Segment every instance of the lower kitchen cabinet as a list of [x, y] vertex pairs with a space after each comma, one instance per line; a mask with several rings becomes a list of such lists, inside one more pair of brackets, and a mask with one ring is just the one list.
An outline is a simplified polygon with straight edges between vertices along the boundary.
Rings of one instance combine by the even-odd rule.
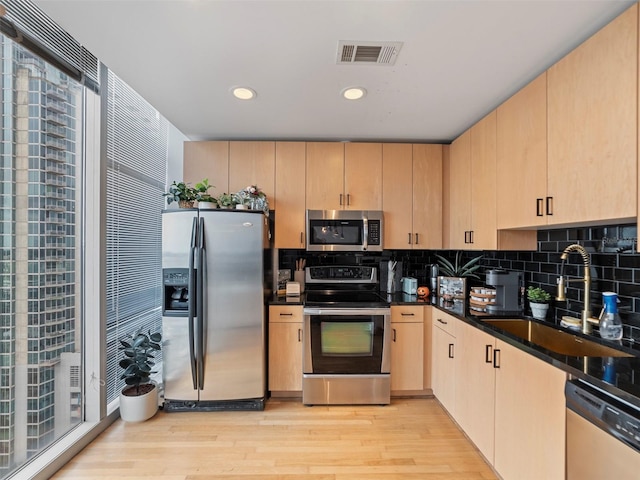
[[[566, 373], [500, 340], [496, 340], [495, 399], [495, 450], [494, 467], [504, 480], [559, 480], [565, 478], [565, 448], [566, 416], [564, 392]], [[587, 452], [592, 455], [599, 452]]]
[[391, 349], [391, 392], [423, 391], [424, 386], [424, 306], [391, 306], [391, 315], [392, 342]]
[[455, 418], [456, 407], [455, 402], [455, 388], [456, 366], [455, 356], [456, 350], [456, 324], [460, 323], [455, 317], [438, 310], [434, 310], [432, 322], [432, 389], [434, 394], [439, 401], [451, 415]]
[[455, 392], [456, 420], [463, 430], [489, 462], [493, 462], [494, 452], [495, 371], [493, 361], [493, 352], [496, 338], [474, 327], [460, 321], [456, 327], [456, 343], [457, 349], [456, 362]]
[[303, 307], [299, 305], [284, 306], [272, 305], [269, 309], [268, 381], [268, 389], [272, 392], [283, 392], [301, 394], [302, 390], [302, 339], [303, 317]]

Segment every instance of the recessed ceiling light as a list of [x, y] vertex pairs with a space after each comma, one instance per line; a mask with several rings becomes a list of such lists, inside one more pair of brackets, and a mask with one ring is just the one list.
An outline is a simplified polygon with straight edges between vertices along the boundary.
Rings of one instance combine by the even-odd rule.
[[342, 93], [343, 97], [349, 100], [357, 100], [363, 98], [366, 94], [366, 90], [361, 87], [350, 87], [343, 90]]
[[247, 87], [234, 87], [232, 90], [232, 94], [237, 98], [243, 100], [248, 100], [252, 99], [256, 96], [256, 92], [252, 89]]

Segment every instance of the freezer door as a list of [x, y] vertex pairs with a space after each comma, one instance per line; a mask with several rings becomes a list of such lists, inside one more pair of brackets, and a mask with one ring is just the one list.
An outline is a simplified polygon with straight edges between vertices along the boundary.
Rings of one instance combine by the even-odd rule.
[[238, 400], [264, 397], [266, 387], [265, 374], [264, 298], [263, 293], [263, 237], [265, 225], [265, 218], [261, 213], [206, 211], [200, 213], [204, 221], [204, 275], [205, 279], [203, 339], [204, 374], [200, 396], [200, 401]]
[[194, 388], [190, 355], [188, 317], [163, 317], [162, 321], [163, 343], [163, 368], [164, 396], [166, 400], [183, 401], [198, 401], [198, 390]]
[[162, 268], [188, 268], [189, 264], [190, 245], [191, 239], [193, 221], [198, 215], [197, 209], [181, 209], [179, 210], [166, 210], [162, 211]]

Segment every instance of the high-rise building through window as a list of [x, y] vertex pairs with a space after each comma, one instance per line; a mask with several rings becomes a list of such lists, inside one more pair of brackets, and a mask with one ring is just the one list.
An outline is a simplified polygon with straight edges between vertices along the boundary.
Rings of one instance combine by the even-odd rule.
[[5, 37], [0, 37], [1, 61], [2, 122], [0, 160], [0, 475], [22, 464], [82, 420], [81, 357], [81, 177], [82, 87], [62, 72]]

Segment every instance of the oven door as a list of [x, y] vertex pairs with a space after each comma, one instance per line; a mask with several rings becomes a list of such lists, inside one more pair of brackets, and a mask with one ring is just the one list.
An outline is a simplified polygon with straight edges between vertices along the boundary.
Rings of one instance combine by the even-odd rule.
[[304, 308], [303, 373], [308, 374], [351, 375], [386, 374], [390, 373], [390, 308], [350, 308], [346, 309], [334, 308]]

